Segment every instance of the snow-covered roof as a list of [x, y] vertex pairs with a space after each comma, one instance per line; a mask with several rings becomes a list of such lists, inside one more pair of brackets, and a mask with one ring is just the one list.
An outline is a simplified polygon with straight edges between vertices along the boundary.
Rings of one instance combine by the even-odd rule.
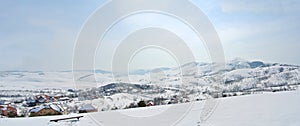
[[41, 103], [47, 102], [46, 101], [46, 99], [42, 98], [40, 98], [37, 100]]
[[71, 98], [67, 97], [64, 97], [60, 98], [60, 100], [69, 100]]
[[35, 113], [40, 111], [44, 109], [49, 109], [50, 108], [58, 112], [62, 112], [65, 110], [63, 108], [58, 105], [52, 104], [50, 105], [46, 105], [34, 108], [29, 110], [30, 114], [31, 112]]
[[50, 107], [56, 111], [61, 112], [63, 112], [64, 109], [60, 106], [59, 105], [51, 104]]
[[0, 103], [0, 105], [6, 105], [11, 103], [9, 101], [1, 100]]
[[36, 102], [35, 99], [30, 97], [31, 98], [27, 98], [29, 99], [25, 102], [30, 103], [35, 103]]
[[0, 105], [0, 110], [7, 110], [7, 107], [5, 106]]
[[42, 110], [43, 109], [45, 108], [43, 107], [36, 107], [38, 108], [33, 108], [28, 111], [31, 113], [36, 113]]
[[0, 105], [4, 105], [5, 100], [4, 102], [4, 100], [0, 100]]

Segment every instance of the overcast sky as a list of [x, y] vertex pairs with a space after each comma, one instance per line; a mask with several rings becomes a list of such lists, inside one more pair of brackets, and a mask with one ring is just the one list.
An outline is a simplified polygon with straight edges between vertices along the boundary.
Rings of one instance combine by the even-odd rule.
[[[30, 0], [25, 1], [19, 0], [0, 0], [0, 71], [9, 70], [68, 70], [72, 69], [72, 62], [73, 50], [77, 36], [82, 26], [89, 16], [100, 6], [106, 1], [102, 0], [51, 0], [46, 1]], [[225, 58], [229, 60], [239, 57], [249, 60], [260, 60], [268, 62], [276, 62], [300, 65], [300, 13], [300, 1], [296, 0], [213, 0], [193, 0], [192, 2], [201, 9], [208, 17], [211, 21], [219, 35], [224, 48]], [[189, 39], [189, 45], [193, 47], [193, 51], [197, 57], [196, 59], [201, 62], [207, 61], [208, 57], [202, 44], [192, 37], [189, 30], [180, 23], [176, 24], [176, 20], [169, 18], [149, 14], [147, 15], [137, 16], [122, 22], [114, 28], [116, 31], [124, 25], [131, 25], [132, 22], [147, 18], [149, 22], [145, 21], [140, 24], [145, 25], [150, 25], [161, 26], [181, 33], [183, 38]], [[154, 50], [147, 50], [137, 55], [133, 65], [133, 69], [146, 67], [149, 60], [142, 62], [138, 60], [146, 56], [154, 60], [164, 62], [155, 65], [171, 64], [175, 61], [167, 53]], [[96, 69], [108, 69], [106, 64], [101, 62], [101, 55], [99, 55]], [[118, 35], [111, 34], [108, 38], [108, 46], [110, 41], [117, 39]], [[157, 21], [158, 17], [165, 19]], [[179, 27], [170, 28], [175, 25]], [[137, 30], [138, 27], [132, 28]]]

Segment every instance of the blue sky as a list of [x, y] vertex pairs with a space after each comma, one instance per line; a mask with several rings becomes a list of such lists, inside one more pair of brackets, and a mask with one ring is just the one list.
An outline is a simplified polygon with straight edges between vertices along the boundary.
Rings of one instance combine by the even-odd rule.
[[[5, 70], [69, 70], [72, 66], [72, 62], [73, 50], [77, 35], [85, 21], [95, 10], [105, 2], [104, 0], [90, 0], [86, 1], [80, 0], [64, 0], [44, 1], [30, 0], [24, 1], [18, 0], [14, 1], [8, 0], [0, 0], [0, 71]], [[224, 50], [226, 59], [232, 59], [236, 57], [240, 57], [249, 60], [262, 60], [268, 62], [276, 62], [294, 64], [300, 65], [300, 60], [299, 56], [300, 52], [300, 22], [299, 24], [300, 16], [300, 3], [296, 0], [222, 0], [193, 0], [192, 2], [200, 8], [209, 18], [215, 27], [220, 37]], [[208, 60], [205, 52], [195, 50], [195, 53], [199, 54], [197, 60], [202, 61]], [[99, 60], [98, 68], [106, 69], [106, 65]], [[146, 67], [137, 58], [137, 68]], [[143, 57], [152, 53], [146, 52], [137, 57]], [[201, 44], [191, 45], [195, 47], [203, 48]], [[163, 26], [167, 21], [161, 21], [159, 25]], [[166, 59], [165, 54], [161, 54], [161, 59]], [[118, 37], [111, 36], [110, 40]], [[188, 33], [184, 36], [189, 38]], [[158, 17], [152, 16], [153, 19]], [[157, 51], [155, 54], [160, 55]], [[183, 35], [185, 31], [181, 31]]]

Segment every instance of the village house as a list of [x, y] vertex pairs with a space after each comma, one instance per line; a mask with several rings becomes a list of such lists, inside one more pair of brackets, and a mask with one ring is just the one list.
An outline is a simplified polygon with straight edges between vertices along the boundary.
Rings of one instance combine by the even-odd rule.
[[38, 103], [48, 103], [50, 98], [48, 95], [43, 95], [45, 94], [41, 95], [36, 95], [35, 98]]
[[17, 109], [9, 105], [0, 105], [0, 115], [8, 117], [17, 117]]
[[171, 97], [171, 103], [174, 104], [178, 104], [179, 102], [179, 97], [176, 95], [175, 95]]
[[57, 115], [62, 115], [64, 113], [64, 109], [59, 105], [55, 104], [51, 104], [49, 105], [45, 105], [34, 108], [29, 110], [29, 112], [31, 117], [36, 116], [42, 116]]
[[30, 107], [36, 106], [36, 104], [37, 104], [35, 99], [32, 97], [28, 97], [30, 98], [26, 98], [26, 102], [25, 106]]
[[148, 106], [154, 106], [154, 102], [152, 100], [148, 100], [146, 106], [150, 107]]

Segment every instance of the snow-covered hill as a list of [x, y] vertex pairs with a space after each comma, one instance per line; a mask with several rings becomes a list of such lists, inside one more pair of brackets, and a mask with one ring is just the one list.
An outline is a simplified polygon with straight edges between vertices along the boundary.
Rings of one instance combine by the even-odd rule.
[[71, 88], [79, 88], [81, 89], [102, 86], [111, 83], [121, 82], [126, 83], [150, 84], [165, 87], [196, 86], [201, 86], [217, 84], [223, 84], [222, 88], [226, 90], [248, 90], [253, 88], [257, 88], [259, 89], [269, 87], [295, 85], [300, 84], [300, 67], [295, 65], [291, 65], [275, 63], [266, 63], [258, 61], [248, 61], [241, 59], [236, 59], [226, 63], [225, 68], [221, 69], [215, 69], [216, 65], [213, 63], [198, 63], [194, 62], [185, 64], [177, 68], [159, 68], [152, 70], [138, 70], [130, 75], [118, 74], [113, 74], [109, 72], [100, 70], [92, 71], [57, 71], [53, 72], [39, 71], [4, 71], [0, 72], [0, 89], [15, 89], [60, 88], [66, 89]]
[[[45, 93], [51, 96], [56, 96], [56, 95], [73, 97], [72, 102], [65, 105], [74, 108], [75, 104], [91, 104], [97, 107], [99, 111], [105, 111], [92, 114], [94, 118], [87, 115], [78, 122], [74, 121], [70, 122], [49, 123], [49, 120], [57, 117], [45, 117], [12, 119], [0, 118], [0, 126], [5, 126], [18, 125], [27, 123], [31, 125], [89, 125], [93, 126], [97, 125], [94, 119], [98, 120], [100, 124], [109, 125], [134, 125], [131, 123], [140, 123], [146, 125], [169, 125], [169, 123], [174, 123], [185, 126], [187, 125], [198, 126], [202, 109], [206, 99], [213, 97], [217, 98], [219, 105], [215, 110], [214, 114], [205, 122], [209, 125], [226, 125], [224, 126], [241, 125], [249, 126], [256, 125], [260, 126], [268, 125], [277, 126], [286, 125], [295, 126], [300, 124], [299, 119], [299, 92], [291, 92], [291, 90], [296, 90], [300, 83], [300, 67], [295, 65], [291, 65], [275, 63], [266, 63], [258, 61], [248, 61], [241, 59], [236, 59], [226, 63], [224, 68], [220, 68], [216, 63], [200, 63], [194, 62], [188, 63], [176, 68], [159, 68], [151, 70], [138, 70], [129, 75], [99, 70], [93, 71], [54, 71], [50, 72], [44, 71], [4, 71], [0, 72], [0, 100], [5, 100], [13, 102], [17, 99], [29, 96], [33, 96]], [[134, 108], [140, 100], [144, 100], [147, 104], [154, 101], [156, 106], [143, 108]], [[144, 116], [151, 115], [155, 118], [142, 118], [142, 120], [132, 120], [132, 117], [140, 116]], [[201, 101], [190, 105], [191, 101]], [[22, 108], [22, 104], [18, 104], [17, 107]], [[121, 120], [125, 122], [113, 121], [117, 119]], [[229, 96], [236, 96], [238, 97], [223, 98]], [[244, 94], [251, 94], [253, 95], [239, 96]], [[187, 108], [192, 109], [186, 113]], [[288, 91], [278, 93], [276, 91]], [[65, 115], [61, 117], [70, 116], [71, 115]]]
[[[177, 126], [230, 126], [300, 126], [300, 91], [292, 91], [290, 92], [268, 93], [244, 96], [225, 98], [217, 99], [219, 103], [212, 115], [203, 122], [199, 124], [200, 116], [205, 101], [197, 102], [193, 104], [183, 104], [164, 106], [142, 108], [125, 110], [102, 112], [94, 113], [89, 115], [85, 114], [83, 118], [78, 121], [74, 121], [48, 122], [52, 119], [74, 116], [75, 115], [61, 116], [52, 116], [28, 118], [0, 118], [0, 126], [21, 126], [25, 125], [38, 126], [59, 126], [63, 125], [84, 126], [122, 126], [136, 125], [151, 126], [166, 126], [174, 124]], [[188, 109], [190, 105], [192, 109]], [[184, 113], [184, 115], [176, 116]]]

